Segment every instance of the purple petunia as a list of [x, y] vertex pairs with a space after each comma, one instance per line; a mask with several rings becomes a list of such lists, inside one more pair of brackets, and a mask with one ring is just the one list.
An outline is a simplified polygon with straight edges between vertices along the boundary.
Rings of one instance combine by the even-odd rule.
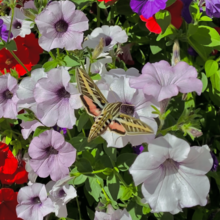
[[24, 220], [43, 220], [43, 217], [54, 211], [54, 207], [52, 202], [50, 198], [48, 198], [47, 193], [45, 186], [45, 185], [39, 183], [35, 183], [32, 185], [23, 187], [19, 190], [17, 200], [18, 200], [18, 204], [16, 208], [17, 215], [18, 217], [23, 219]]
[[69, 167], [75, 162], [76, 156], [76, 149], [69, 143], [65, 142], [63, 135], [53, 130], [49, 130], [40, 134], [39, 137], [36, 137], [31, 141], [28, 152], [31, 158], [30, 165], [36, 174], [37, 173], [40, 177], [44, 178], [50, 175], [52, 180], [56, 181], [64, 177], [69, 174]]
[[5, 75], [0, 76], [0, 118], [2, 117], [7, 118], [16, 119], [17, 113], [17, 106], [18, 99], [16, 94], [17, 86], [17, 79], [16, 79], [9, 74], [5, 74]]
[[49, 51], [55, 48], [64, 48], [68, 50], [72, 50], [81, 49], [81, 44], [83, 40], [83, 31], [86, 31], [88, 28], [88, 19], [83, 12], [79, 11], [80, 10], [75, 10], [75, 4], [70, 1], [56, 1], [51, 3], [36, 17], [35, 21], [42, 36], [41, 36], [39, 40], [39, 44], [44, 50]]
[[43, 78], [38, 81], [35, 88], [34, 93], [34, 97], [37, 103], [37, 116], [45, 126], [52, 127], [56, 125], [62, 128], [67, 128], [71, 129], [76, 121], [74, 110], [83, 106], [80, 100], [80, 95], [78, 91], [74, 85], [70, 83], [70, 76], [68, 72], [65, 68], [61, 67], [59, 68], [53, 69], [48, 72], [47, 78]]
[[[1, 18], [0, 20], [0, 35], [1, 39], [4, 39], [2, 40], [7, 41], [9, 32], [7, 29], [6, 25], [5, 25], [3, 20]], [[12, 32], [10, 35], [10, 38], [12, 38], [13, 34], [12, 36]]]
[[210, 17], [215, 17], [220, 18], [220, 1], [218, 0], [206, 0], [206, 14]]
[[132, 10], [140, 15], [142, 15], [147, 19], [151, 17], [156, 13], [161, 10], [166, 8], [166, 4], [167, 0], [131, 0], [130, 2], [130, 6]]
[[193, 0], [180, 0], [182, 1], [184, 5], [181, 13], [182, 17], [184, 18], [187, 23], [191, 23], [192, 22], [192, 18], [189, 7]]

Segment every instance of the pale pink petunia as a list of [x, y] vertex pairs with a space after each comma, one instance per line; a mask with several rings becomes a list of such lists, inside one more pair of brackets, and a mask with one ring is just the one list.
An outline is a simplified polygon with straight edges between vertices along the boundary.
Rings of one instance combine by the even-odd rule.
[[18, 99], [16, 94], [17, 86], [17, 79], [16, 79], [9, 74], [8, 73], [4, 75], [1, 75], [0, 78], [0, 118], [5, 117], [3, 118], [7, 118], [16, 119], [18, 113], [17, 110], [17, 105]]
[[76, 150], [70, 143], [66, 142], [62, 134], [53, 130], [49, 130], [42, 133], [37, 137], [34, 137], [29, 146], [28, 153], [31, 158], [30, 162], [29, 160], [30, 165], [36, 174], [43, 178], [50, 176], [52, 180], [56, 181], [64, 177], [69, 174], [69, 167], [75, 162], [76, 156]]
[[49, 213], [54, 212], [54, 209], [53, 204], [50, 198], [48, 198], [46, 189], [44, 184], [39, 183], [35, 183], [32, 185], [23, 187], [19, 190], [17, 200], [18, 200], [18, 204], [16, 208], [16, 212], [18, 217], [24, 220], [43, 220], [44, 216], [48, 215]]
[[210, 187], [209, 179], [204, 175], [211, 169], [213, 162], [211, 155], [206, 145], [201, 147], [193, 146], [191, 148], [187, 142], [170, 134], [168, 134], [163, 137], [160, 137], [152, 141], [148, 146], [149, 152], [144, 152], [139, 155], [138, 156], [132, 165], [129, 170], [136, 186], [142, 183], [142, 193], [144, 197], [142, 202], [147, 203], [150, 205], [152, 212], [170, 212], [173, 214], [180, 212], [185, 207], [190, 207], [198, 205], [205, 206], [207, 203], [207, 197]]
[[44, 125], [51, 127], [57, 124], [59, 127], [71, 129], [76, 121], [74, 110], [79, 108], [83, 105], [80, 100], [80, 95], [78, 91], [74, 85], [70, 81], [70, 76], [67, 70], [63, 66], [55, 69], [50, 70], [47, 75], [47, 78], [43, 78], [38, 81], [35, 88], [34, 93], [34, 97], [37, 103], [37, 116]]
[[128, 37], [125, 31], [120, 27], [116, 25], [114, 26], [110, 26], [104, 25], [101, 27], [95, 28], [89, 36], [88, 34], [88, 40], [85, 41], [83, 45], [83, 47], [95, 48], [99, 43], [101, 38], [104, 38], [105, 46], [103, 49], [104, 52], [112, 50], [114, 46], [118, 43], [123, 43], [127, 42]]
[[201, 80], [197, 79], [198, 74], [195, 68], [191, 66], [184, 62], [180, 62], [176, 65], [172, 67], [167, 61], [161, 61], [154, 64], [148, 63], [144, 66], [142, 70], [142, 74], [138, 78], [130, 79], [130, 87], [138, 89], [143, 89], [145, 94], [153, 96], [159, 101], [170, 98], [177, 95], [179, 92], [183, 93], [187, 93], [195, 91], [199, 96], [202, 91], [202, 84]]
[[49, 51], [55, 48], [64, 48], [67, 50], [71, 50], [82, 49], [81, 45], [83, 40], [83, 32], [88, 29], [88, 19], [85, 14], [81, 11], [74, 9], [76, 8], [74, 3], [70, 1], [54, 1], [49, 4], [35, 19], [36, 24], [42, 36], [41, 36], [39, 40], [39, 44], [44, 50]]
[[110, 204], [109, 206], [108, 204], [106, 213], [101, 211], [97, 211], [95, 212], [95, 216], [94, 220], [132, 220], [131, 216], [130, 215], [127, 211], [126, 209], [120, 210], [122, 209], [114, 210]]

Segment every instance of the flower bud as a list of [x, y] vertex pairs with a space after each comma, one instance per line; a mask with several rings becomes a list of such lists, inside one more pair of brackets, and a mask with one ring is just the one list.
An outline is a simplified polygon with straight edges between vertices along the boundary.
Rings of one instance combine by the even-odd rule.
[[173, 47], [173, 52], [172, 59], [171, 63], [172, 61], [172, 66], [175, 66], [179, 61], [180, 63], [180, 49], [178, 40], [175, 40]]

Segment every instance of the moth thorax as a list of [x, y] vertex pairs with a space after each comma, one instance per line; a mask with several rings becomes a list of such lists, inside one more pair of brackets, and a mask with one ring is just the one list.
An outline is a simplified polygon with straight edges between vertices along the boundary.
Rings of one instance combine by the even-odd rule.
[[132, 116], [134, 115], [135, 107], [133, 105], [127, 104], [122, 104], [120, 108], [120, 112], [127, 115]]

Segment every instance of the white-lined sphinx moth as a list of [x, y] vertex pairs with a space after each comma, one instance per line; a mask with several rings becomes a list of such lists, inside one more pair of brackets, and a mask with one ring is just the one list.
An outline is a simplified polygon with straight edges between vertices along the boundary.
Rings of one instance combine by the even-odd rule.
[[88, 143], [89, 142], [103, 133], [108, 129], [121, 135], [133, 135], [148, 134], [153, 133], [153, 129], [149, 126], [140, 120], [129, 115], [120, 112], [122, 109], [126, 108], [128, 113], [129, 114], [133, 115], [132, 108], [129, 109], [129, 105], [119, 102], [113, 103], [109, 103], [103, 95], [97, 86], [84, 70], [80, 68], [76, 68], [76, 80], [78, 87], [79, 92], [81, 93], [80, 97], [83, 104], [88, 114], [95, 117], [95, 123], [92, 125], [88, 139]]

